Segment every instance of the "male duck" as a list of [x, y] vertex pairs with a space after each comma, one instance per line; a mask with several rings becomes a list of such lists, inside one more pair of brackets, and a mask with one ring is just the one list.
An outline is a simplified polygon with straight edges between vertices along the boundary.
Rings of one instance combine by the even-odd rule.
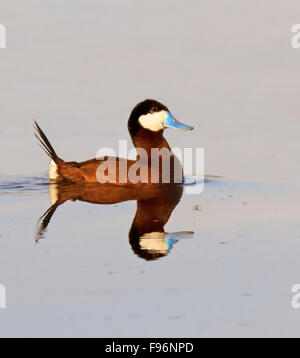
[[[179, 162], [163, 136], [164, 128], [171, 128], [179, 130], [192, 130], [192, 127], [179, 122], [173, 117], [167, 107], [158, 101], [150, 99], [146, 99], [135, 106], [130, 115], [128, 122], [128, 128], [133, 143], [137, 150], [137, 160], [128, 160], [116, 157], [108, 157], [96, 158], [82, 162], [66, 162], [59, 158], [46, 136], [35, 121], [35, 134], [41, 145], [44, 150], [51, 159], [49, 171], [49, 178], [58, 182], [83, 183], [103, 183], [107, 182], [119, 185], [137, 184], [146, 183], [165, 183], [163, 172], [164, 150], [168, 153], [167, 158], [170, 162], [170, 174], [168, 177], [169, 182], [174, 182], [174, 168], [177, 168], [182, 174], [182, 169], [181, 165], [174, 165]], [[159, 154], [159, 161], [154, 163], [153, 149], [157, 149]], [[146, 153], [146, 156], [141, 154]]]

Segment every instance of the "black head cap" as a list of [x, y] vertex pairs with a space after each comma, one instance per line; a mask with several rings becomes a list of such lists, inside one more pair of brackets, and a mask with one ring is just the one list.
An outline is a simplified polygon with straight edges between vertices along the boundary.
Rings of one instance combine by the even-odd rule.
[[169, 111], [167, 107], [161, 103], [153, 99], [147, 99], [137, 104], [133, 109], [130, 115], [128, 122], [128, 129], [131, 135], [131, 136], [135, 136], [137, 132], [140, 128], [142, 128], [138, 120], [141, 115], [145, 115], [149, 113], [152, 113], [162, 111], [162, 110]]

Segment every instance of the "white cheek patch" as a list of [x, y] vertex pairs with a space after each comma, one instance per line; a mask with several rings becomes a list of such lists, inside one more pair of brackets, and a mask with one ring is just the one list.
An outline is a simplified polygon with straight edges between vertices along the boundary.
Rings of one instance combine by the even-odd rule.
[[148, 129], [152, 131], [159, 131], [163, 129], [164, 129], [163, 122], [167, 119], [167, 115], [166, 111], [162, 110], [162, 111], [151, 113], [149, 113], [145, 115], [140, 116], [138, 121], [143, 128]]

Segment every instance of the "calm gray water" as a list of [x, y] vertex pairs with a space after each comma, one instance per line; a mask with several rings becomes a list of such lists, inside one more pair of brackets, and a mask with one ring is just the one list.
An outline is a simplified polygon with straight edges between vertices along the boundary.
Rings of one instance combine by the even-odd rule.
[[[299, 93], [300, 89], [300, 50], [291, 46], [291, 26], [300, 22], [298, 1], [281, 2], [263, 1], [201, 1], [153, 1], [149, 3], [136, 1], [30, 1], [24, 3], [12, 1], [0, 4], [0, 21], [7, 29], [7, 49], [0, 49], [0, 142], [0, 284], [6, 286], [8, 308], [0, 310], [0, 336], [116, 337], [299, 336], [300, 311], [291, 307], [291, 287], [299, 282], [300, 223], [299, 206], [300, 193], [298, 156], [300, 145]], [[38, 220], [50, 205], [46, 173], [49, 162], [32, 135], [33, 117], [37, 120], [63, 159], [80, 161], [94, 157], [100, 146], [118, 148], [118, 139], [129, 139], [126, 124], [131, 108], [146, 97], [155, 98], [166, 104], [178, 119], [195, 127], [192, 133], [166, 131], [166, 137], [171, 146], [205, 148], [205, 173], [224, 177], [207, 181], [201, 195], [183, 194], [165, 226], [169, 241], [160, 240], [159, 249], [164, 251], [163, 242], [170, 244], [169, 253], [156, 260], [146, 260], [136, 254], [128, 240], [136, 209], [136, 200], [107, 205], [69, 200], [56, 209], [42, 238], [36, 240]]]

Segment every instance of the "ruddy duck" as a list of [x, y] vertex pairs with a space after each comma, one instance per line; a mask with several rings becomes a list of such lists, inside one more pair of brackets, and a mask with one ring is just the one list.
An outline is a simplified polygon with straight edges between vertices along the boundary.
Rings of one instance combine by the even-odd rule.
[[[96, 158], [82, 162], [66, 162], [58, 156], [44, 133], [35, 121], [35, 134], [41, 145], [44, 150], [51, 159], [49, 171], [49, 178], [57, 182], [84, 183], [103, 183], [107, 182], [122, 185], [148, 183], [166, 183], [163, 178], [162, 171], [162, 161], [161, 150], [168, 152], [167, 158], [170, 162], [170, 171], [169, 183], [174, 182], [174, 168], [176, 167], [181, 174], [182, 168], [177, 159], [163, 135], [164, 128], [171, 128], [179, 130], [192, 130], [193, 127], [181, 123], [174, 118], [166, 106], [156, 100], [146, 99], [135, 106], [130, 115], [128, 122], [128, 129], [133, 143], [137, 150], [137, 160], [128, 160], [116, 157], [108, 157]], [[136, 171], [143, 172], [144, 176], [137, 182], [131, 180], [130, 174]], [[159, 155], [159, 162], [153, 164], [153, 150], [155, 147], [158, 151]], [[100, 166], [106, 170], [99, 171]], [[142, 152], [147, 155], [142, 157]], [[109, 165], [113, 163], [117, 165]]]

